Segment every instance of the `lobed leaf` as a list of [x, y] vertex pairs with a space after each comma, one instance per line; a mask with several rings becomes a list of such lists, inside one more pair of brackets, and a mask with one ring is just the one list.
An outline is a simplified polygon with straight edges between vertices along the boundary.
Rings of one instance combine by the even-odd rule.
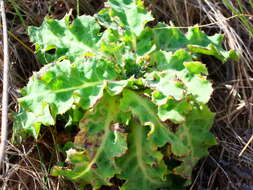
[[[168, 98], [173, 98], [178, 101], [184, 99], [188, 96], [193, 96], [198, 103], [205, 104], [209, 101], [211, 95], [213, 90], [212, 85], [206, 78], [207, 77], [192, 72], [198, 72], [191, 70], [189, 73], [189, 65], [187, 65], [188, 68], [178, 72], [174, 70], [167, 70], [163, 72], [154, 72], [146, 76], [145, 85], [154, 90], [154, 93], [152, 94], [152, 98], [155, 103], [160, 106], [167, 103]], [[197, 69], [196, 67], [193, 69]], [[203, 72], [207, 72], [206, 70]], [[184, 63], [187, 64], [189, 63]]]
[[60, 175], [68, 178], [74, 181], [80, 181], [84, 184], [91, 184], [94, 189], [99, 189], [103, 185], [111, 185], [110, 180], [114, 175], [120, 172], [120, 170], [116, 165], [115, 158], [124, 154], [127, 149], [127, 133], [121, 130], [119, 126], [119, 102], [119, 98], [106, 95], [94, 108], [86, 113], [80, 123], [80, 131], [75, 138], [75, 144], [82, 149], [85, 149], [81, 152], [71, 151], [68, 157], [69, 162], [73, 165], [73, 169], [71, 170], [58, 167], [54, 167], [52, 174], [55, 176]]
[[146, 11], [143, 7], [143, 2], [139, 0], [134, 1], [132, 0], [109, 0], [106, 5], [110, 7], [112, 11], [111, 15], [120, 26], [128, 31], [132, 33], [136, 36], [140, 35], [144, 28], [146, 23], [154, 19], [150, 13]]
[[213, 36], [208, 36], [197, 27], [191, 27], [185, 35], [178, 29], [172, 26], [167, 26], [169, 25], [159, 23], [155, 28], [155, 42], [158, 48], [167, 51], [175, 51], [181, 48], [187, 48], [190, 52], [208, 55], [211, 55], [223, 62], [225, 62], [229, 59], [237, 60], [238, 57], [234, 50], [225, 51], [222, 46], [222, 42], [223, 36], [220, 34], [216, 34]]
[[[68, 61], [63, 61], [56, 64], [47, 65], [39, 72], [34, 74], [31, 78], [26, 88], [22, 92], [24, 97], [20, 98], [19, 102], [23, 109], [30, 115], [32, 114], [37, 119], [23, 120], [23, 126], [29, 127], [31, 128], [38, 123], [46, 125], [53, 125], [56, 115], [62, 114], [71, 109], [74, 104], [77, 104], [85, 110], [93, 106], [102, 96], [108, 80], [112, 80], [117, 78], [117, 74], [110, 62], [94, 60], [90, 60], [90, 62], [73, 64]], [[118, 90], [114, 85], [114, 89], [110, 84], [108, 88], [112, 93], [119, 93], [120, 84], [118, 84]], [[49, 123], [45, 118], [51, 118]], [[17, 120], [17, 125], [19, 125], [19, 120]], [[30, 124], [33, 120], [33, 125]]]
[[[174, 70], [168, 70], [165, 72], [160, 72], [162, 73], [154, 72], [148, 75], [147, 76], [145, 82], [146, 80], [146, 86], [147, 86], [152, 89], [156, 92], [158, 91], [162, 96], [164, 100], [163, 99], [163, 103], [159, 103], [161, 105], [166, 103], [168, 98], [171, 97], [172, 97], [176, 100], [181, 100], [184, 98], [185, 90], [184, 84], [180, 81], [179, 74], [180, 73]], [[155, 101], [157, 98], [157, 92], [155, 95], [153, 92], [153, 97], [152, 97]], [[158, 97], [160, 101], [161, 102], [161, 96]]]
[[[182, 176], [190, 181], [193, 168], [201, 158], [208, 155], [208, 148], [212, 146], [217, 144], [216, 139], [209, 131], [212, 126], [214, 115], [208, 108], [208, 107], [203, 105], [199, 107], [194, 105], [192, 111], [187, 114], [186, 118], [186, 122], [179, 127], [175, 135], [189, 148], [190, 152], [189, 154], [177, 159], [182, 161], [181, 165], [174, 169], [174, 173]], [[177, 148], [176, 146], [172, 145], [172, 150]]]
[[147, 135], [148, 131], [146, 127], [142, 126], [136, 121], [132, 121], [130, 124], [130, 132], [128, 136], [128, 149], [127, 153], [122, 157], [117, 159], [116, 161], [117, 165], [122, 169], [122, 173], [116, 176], [126, 181], [120, 189], [125, 190], [152, 190], [157, 189], [162, 187], [166, 187], [169, 185], [166, 181], [167, 168], [164, 162], [162, 153], [158, 151], [156, 147], [148, 140]]
[[175, 100], [171, 99], [169, 99], [165, 105], [159, 106], [158, 110], [158, 114], [159, 118], [163, 121], [165, 121], [169, 120], [175, 123], [181, 123], [185, 122], [185, 114], [186, 114], [192, 110], [192, 101], [191, 103], [188, 99], [177, 102]]
[[198, 61], [193, 61], [191, 62], [184, 62], [184, 65], [188, 71], [194, 74], [202, 74], [200, 73], [208, 75], [208, 73], [207, 69], [205, 65]]
[[[97, 49], [97, 45], [96, 45], [100, 38], [100, 33], [99, 35], [100, 27], [96, 21], [93, 17], [84, 15], [77, 18], [70, 24], [69, 15], [67, 15], [61, 20], [55, 20], [46, 18], [43, 23], [40, 27], [35, 27], [33, 26], [28, 28], [28, 34], [32, 42], [36, 44], [36, 50], [40, 56], [40, 60], [44, 63], [49, 63], [54, 61], [63, 56], [67, 57], [70, 61], [74, 62], [77, 58], [87, 51], [95, 53]], [[55, 54], [54, 52], [52, 56], [49, 52], [51, 50], [55, 50]]]
[[180, 80], [184, 83], [186, 88], [187, 94], [191, 94], [196, 99], [198, 103], [203, 104], [209, 103], [208, 102], [209, 100], [213, 91], [212, 85], [211, 82], [206, 79], [206, 77], [199, 74], [192, 74], [185, 70], [183, 70], [179, 75]]
[[186, 50], [182, 49], [179, 49], [174, 52], [161, 51], [155, 51], [155, 52], [151, 54], [151, 60], [152, 64], [156, 65], [156, 70], [161, 71], [171, 69], [169, 70], [182, 71], [180, 70], [184, 69], [184, 62], [188, 62], [192, 61], [192, 56]]
[[151, 143], [159, 147], [163, 146], [167, 143], [173, 143], [177, 145], [180, 150], [176, 153], [179, 155], [182, 154], [186, 154], [188, 151], [184, 146], [176, 137], [173, 132], [170, 131], [168, 126], [164, 125], [159, 119], [157, 116], [157, 109], [155, 105], [150, 101], [145, 98], [140, 96], [136, 93], [133, 91], [125, 89], [123, 92], [123, 97], [121, 100], [120, 105], [120, 109], [124, 112], [131, 111], [134, 116], [138, 117], [142, 125], [151, 127], [150, 128], [148, 135], [148, 139], [152, 142]]
[[41, 124], [47, 125], [47, 126], [56, 124], [54, 118], [52, 118], [48, 105], [44, 110], [43, 114], [39, 117], [35, 115], [35, 114], [31, 112], [27, 112], [22, 109], [15, 115], [15, 119], [13, 127], [13, 132], [14, 134], [18, 134], [13, 137], [14, 141], [18, 142], [22, 142], [22, 139], [27, 137], [28, 136], [32, 135], [33, 136], [37, 139], [40, 133]]

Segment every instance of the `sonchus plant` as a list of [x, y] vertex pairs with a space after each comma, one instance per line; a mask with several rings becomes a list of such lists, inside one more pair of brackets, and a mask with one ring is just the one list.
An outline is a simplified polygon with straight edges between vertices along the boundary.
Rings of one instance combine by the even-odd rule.
[[80, 130], [75, 137], [73, 147], [67, 151], [66, 167], [55, 166], [52, 170], [52, 175], [65, 177], [84, 186], [89, 184], [95, 189], [112, 185], [112, 178], [121, 180], [120, 190], [153, 190], [162, 188], [171, 189], [182, 189], [182, 184], [186, 185], [190, 183], [193, 168], [200, 159], [208, 154], [208, 148], [216, 144], [215, 138], [209, 131], [213, 122], [214, 115], [206, 105], [213, 91], [211, 82], [207, 79], [208, 71], [205, 64], [201, 63], [201, 54], [212, 56], [223, 62], [237, 57], [235, 51], [225, 51], [222, 46], [223, 35], [217, 34], [209, 37], [197, 27], [191, 27], [185, 34], [175, 27], [160, 23], [152, 28], [146, 24], [154, 20], [151, 14], [144, 9], [142, 0], [109, 0], [98, 14], [91, 16], [79, 16], [72, 21], [69, 14], [61, 20], [46, 19], [40, 27], [30, 27], [28, 31], [31, 39], [36, 47], [36, 52], [41, 62], [47, 64], [38, 72], [34, 73], [26, 87], [21, 90], [22, 96], [19, 100], [20, 110], [17, 114], [14, 126], [15, 134], [23, 135], [32, 135], [38, 139], [41, 126], [56, 126], [56, 116], [63, 115], [68, 117], [67, 126], [78, 126]]

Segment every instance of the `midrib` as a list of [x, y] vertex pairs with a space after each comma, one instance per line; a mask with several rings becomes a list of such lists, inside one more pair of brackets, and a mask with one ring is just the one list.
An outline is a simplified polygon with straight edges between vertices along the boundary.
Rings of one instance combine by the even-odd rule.
[[142, 172], [145, 177], [146, 178], [150, 181], [155, 184], [159, 183], [159, 182], [155, 180], [151, 177], [148, 174], [146, 170], [144, 160], [143, 162], [142, 147], [140, 141], [141, 140], [142, 142], [142, 132], [141, 127], [144, 127], [142, 126], [138, 126], [134, 125], [136, 126], [132, 126], [136, 128], [135, 129], [134, 131], [133, 129], [135, 142], [136, 150], [136, 156], [137, 162]]

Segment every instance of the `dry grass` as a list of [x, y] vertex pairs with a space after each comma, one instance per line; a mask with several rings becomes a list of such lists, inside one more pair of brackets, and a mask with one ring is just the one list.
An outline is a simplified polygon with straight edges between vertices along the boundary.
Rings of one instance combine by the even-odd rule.
[[[215, 90], [210, 105], [213, 111], [217, 113], [213, 131], [221, 145], [210, 150], [210, 156], [204, 159], [195, 170], [192, 185], [188, 189], [253, 189], [253, 150], [252, 143], [241, 157], [238, 156], [240, 152], [252, 135], [252, 107], [253, 93], [252, 89], [253, 83], [253, 67], [252, 63], [253, 59], [253, 42], [252, 38], [253, 30], [252, 19], [243, 17], [230, 20], [225, 19], [236, 13], [242, 13], [253, 14], [253, 7], [249, 4], [251, 0], [238, 0], [234, 1], [230, 0], [145, 0], [146, 5], [154, 14], [157, 20], [168, 22], [172, 21], [178, 26], [191, 26], [195, 24], [201, 25], [213, 22], [218, 24], [203, 28], [207, 33], [212, 34], [217, 32], [225, 34], [225, 41], [224, 46], [228, 49], [234, 49], [242, 54], [239, 62], [232, 62], [222, 65], [213, 59], [206, 59], [210, 73], [210, 79], [213, 80]], [[49, 174], [50, 167], [57, 162], [63, 160], [63, 156], [53, 148], [55, 143], [52, 138], [46, 139], [42, 137], [37, 145], [31, 141], [27, 141], [26, 144], [15, 146], [9, 143], [7, 150], [8, 156], [8, 160], [6, 160], [4, 170], [1, 171], [0, 184], [5, 189], [74, 189], [73, 185], [59, 178], [52, 178]], [[40, 25], [43, 20], [44, 16], [48, 14], [54, 18], [60, 18], [71, 9], [76, 10], [76, 0], [39, 0], [35, 1], [29, 0], [8, 0], [8, 4], [7, 9], [9, 21], [9, 30], [26, 44], [32, 47], [26, 34], [26, 27], [29, 25]], [[12, 83], [10, 112], [16, 111], [16, 99], [18, 96], [16, 89], [22, 87], [34, 70], [38, 70], [40, 66], [33, 54], [25, 47], [12, 38], [10, 39], [12, 63], [11, 68], [11, 79]], [[102, 8], [104, 0], [80, 0], [80, 14], [92, 14]], [[76, 15], [79, 11], [73, 11]], [[0, 53], [0, 63], [2, 58]]]

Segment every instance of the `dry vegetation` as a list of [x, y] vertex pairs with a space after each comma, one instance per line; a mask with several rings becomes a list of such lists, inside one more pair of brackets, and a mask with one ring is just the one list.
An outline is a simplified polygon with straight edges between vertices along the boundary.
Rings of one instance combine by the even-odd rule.
[[[214, 59], [205, 59], [209, 69], [211, 79], [214, 83], [215, 91], [209, 105], [217, 113], [213, 131], [220, 144], [210, 150], [210, 155], [200, 162], [193, 175], [193, 184], [188, 188], [201, 190], [210, 189], [230, 189], [253, 190], [253, 147], [251, 143], [240, 158], [238, 155], [250, 138], [252, 134], [253, 76], [253, 25], [250, 17], [237, 17], [229, 20], [225, 18], [241, 13], [248, 14], [253, 14], [253, 3], [249, 0], [146, 0], [146, 5], [153, 13], [159, 21], [174, 22], [176, 26], [204, 25], [210, 23], [215, 24], [201, 28], [210, 34], [217, 33], [225, 33], [225, 48], [234, 49], [241, 53], [240, 61], [232, 62], [222, 65]], [[11, 81], [9, 110], [10, 114], [10, 136], [11, 138], [12, 114], [17, 108], [18, 89], [24, 86], [32, 72], [38, 70], [41, 66], [37, 61], [32, 51], [33, 47], [29, 42], [26, 32], [27, 26], [32, 25], [38, 26], [42, 23], [44, 16], [48, 15], [53, 18], [62, 18], [70, 9], [74, 9], [73, 14], [77, 14], [77, 0], [7, 0], [6, 10], [8, 21], [10, 52], [11, 57], [10, 76]], [[59, 131], [53, 129], [48, 131], [44, 130], [42, 135], [36, 145], [31, 138], [21, 145], [14, 145], [9, 142], [7, 149], [7, 157], [3, 168], [0, 172], [0, 187], [7, 190], [24, 189], [75, 189], [73, 184], [60, 178], [54, 178], [49, 175], [51, 166], [64, 160], [63, 155], [55, 148], [59, 143], [63, 143], [61, 139], [68, 138]], [[93, 14], [103, 7], [103, 0], [80, 0], [80, 14]], [[0, 52], [0, 63], [2, 66], [2, 52]]]

